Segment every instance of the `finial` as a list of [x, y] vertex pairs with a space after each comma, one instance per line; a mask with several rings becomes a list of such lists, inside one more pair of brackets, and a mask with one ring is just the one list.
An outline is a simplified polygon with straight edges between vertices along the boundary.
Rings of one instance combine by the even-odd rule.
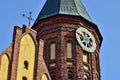
[[24, 14], [22, 14], [22, 16], [27, 18], [29, 21], [28, 26], [30, 27], [31, 20], [32, 21], [34, 21], [31, 16], [32, 12], [30, 12], [28, 13], [31, 15], [27, 16]]

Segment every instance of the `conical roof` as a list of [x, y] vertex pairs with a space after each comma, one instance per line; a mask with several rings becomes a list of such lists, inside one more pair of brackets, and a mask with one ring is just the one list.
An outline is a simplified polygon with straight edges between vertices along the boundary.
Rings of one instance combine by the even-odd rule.
[[36, 20], [37, 23], [38, 21], [52, 16], [60, 14], [67, 15], [78, 16], [82, 17], [87, 20], [91, 22], [92, 22], [92, 21], [87, 12], [82, 4], [80, 0], [47, 0], [44, 6], [38, 16]]

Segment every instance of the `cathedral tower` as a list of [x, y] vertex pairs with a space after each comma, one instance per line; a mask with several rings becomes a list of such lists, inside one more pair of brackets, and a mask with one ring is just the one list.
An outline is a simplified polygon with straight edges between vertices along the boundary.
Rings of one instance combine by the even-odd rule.
[[39, 14], [32, 28], [23, 25], [23, 28], [16, 26], [15, 26], [14, 30], [12, 43], [10, 45], [0, 56], [0, 80], [101, 80], [100, 66], [99, 55], [101, 44], [103, 39], [99, 31], [97, 26], [91, 19], [85, 9], [80, 0], [47, 0], [43, 8]]
[[42, 39], [44, 40], [44, 49], [43, 54], [46, 65], [52, 79], [53, 80], [101, 80], [100, 71], [99, 53], [101, 44], [102, 42], [102, 37], [100, 33], [96, 24], [94, 23], [93, 22], [86, 11], [80, 0], [47, 0], [43, 8], [39, 14], [37, 18], [35, 23], [32, 28], [33, 29], [36, 31], [37, 31], [37, 40]]

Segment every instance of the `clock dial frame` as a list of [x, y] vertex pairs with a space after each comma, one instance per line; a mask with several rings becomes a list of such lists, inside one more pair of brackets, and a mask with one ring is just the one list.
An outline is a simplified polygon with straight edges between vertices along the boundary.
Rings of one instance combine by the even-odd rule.
[[79, 44], [82, 48], [84, 50], [88, 52], [94, 52], [96, 48], [96, 43], [95, 39], [90, 31], [89, 32], [86, 28], [80, 27], [76, 30], [76, 38]]

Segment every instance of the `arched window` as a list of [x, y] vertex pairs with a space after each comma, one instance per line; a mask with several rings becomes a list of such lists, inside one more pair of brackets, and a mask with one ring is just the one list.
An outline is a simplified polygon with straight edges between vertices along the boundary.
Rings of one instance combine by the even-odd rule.
[[24, 76], [23, 78], [22, 76], [22, 80], [26, 80], [28, 79]]
[[55, 43], [52, 43], [50, 46], [50, 57], [51, 61], [52, 59], [56, 59], [55, 58], [56, 51], [55, 46], [56, 48]]
[[54, 72], [51, 73], [51, 79], [53, 80], [57, 80], [55, 78], [56, 76]]
[[28, 61], [24, 61], [24, 68], [27, 69], [28, 69], [29, 65]]
[[67, 44], [67, 58], [72, 58], [72, 45], [69, 41]]
[[68, 80], [73, 80], [73, 72], [72, 71], [68, 71]]

